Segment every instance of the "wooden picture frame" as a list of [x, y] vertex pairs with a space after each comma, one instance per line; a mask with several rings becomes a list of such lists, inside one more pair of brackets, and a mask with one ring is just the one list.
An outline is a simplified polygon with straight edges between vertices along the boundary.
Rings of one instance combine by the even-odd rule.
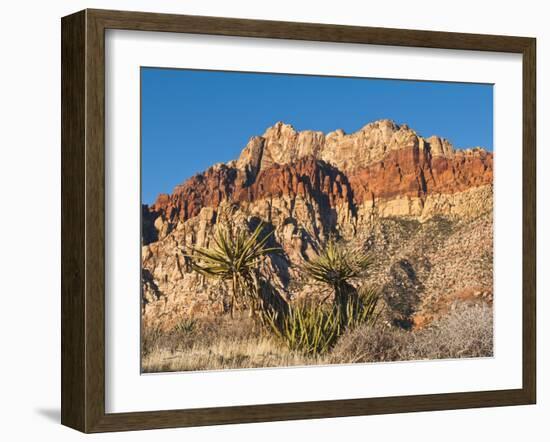
[[[536, 41], [532, 38], [302, 23], [99, 10], [86, 10], [62, 18], [62, 343], [62, 424], [84, 432], [97, 432], [333, 417], [405, 412], [533, 404], [536, 399], [536, 128]], [[105, 410], [105, 166], [105, 29], [115, 29], [315, 41], [516, 53], [522, 55], [523, 63], [523, 316], [523, 385], [519, 389], [290, 403], [108, 414]]]

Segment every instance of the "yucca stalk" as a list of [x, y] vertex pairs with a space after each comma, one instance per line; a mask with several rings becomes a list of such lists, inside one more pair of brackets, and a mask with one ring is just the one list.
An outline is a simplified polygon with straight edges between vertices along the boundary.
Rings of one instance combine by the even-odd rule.
[[231, 286], [231, 297], [230, 314], [233, 319], [238, 298], [249, 297], [250, 314], [252, 315], [256, 301], [255, 294], [251, 292], [254, 285], [254, 280], [259, 262], [270, 253], [277, 253], [282, 249], [275, 247], [268, 247], [267, 243], [274, 231], [260, 238], [264, 228], [264, 224], [260, 223], [251, 234], [248, 230], [234, 227], [229, 225], [218, 229], [213, 236], [212, 246], [208, 248], [198, 247], [191, 247], [191, 254], [185, 254], [190, 260], [192, 269], [205, 276], [216, 278], [229, 282]]
[[335, 306], [341, 305], [345, 307], [349, 293], [351, 288], [350, 283], [353, 279], [364, 276], [371, 263], [371, 257], [360, 250], [350, 250], [337, 243], [334, 238], [330, 238], [325, 247], [317, 256], [303, 263], [302, 268], [306, 275], [318, 282], [326, 284], [332, 288], [334, 292], [334, 302]]

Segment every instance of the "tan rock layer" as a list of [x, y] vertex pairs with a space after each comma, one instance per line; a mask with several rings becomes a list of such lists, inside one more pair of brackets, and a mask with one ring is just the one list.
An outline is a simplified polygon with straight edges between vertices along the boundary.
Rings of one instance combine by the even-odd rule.
[[[368, 125], [356, 134], [348, 135], [338, 132], [324, 136], [309, 131], [297, 133], [290, 126], [279, 123], [267, 131], [264, 137], [253, 137], [237, 161], [216, 165], [176, 187], [171, 195], [161, 194], [150, 208], [144, 207], [144, 242], [149, 242], [155, 238], [155, 232], [151, 233], [152, 226], [162, 235], [179, 222], [197, 216], [203, 207], [217, 207], [222, 202], [248, 203], [273, 197], [309, 195], [324, 209], [344, 206], [352, 212], [367, 202], [396, 199], [396, 204], [401, 204], [404, 198], [419, 198], [420, 208], [428, 196], [438, 194], [450, 194], [493, 183], [493, 154], [482, 149], [454, 150], [448, 142], [435, 137], [425, 140], [405, 126], [398, 127], [393, 123], [383, 121]], [[154, 222], [159, 217], [170, 226], [163, 233]], [[335, 153], [330, 157], [326, 148]], [[342, 152], [347, 152], [345, 159], [341, 158]], [[352, 150], [347, 149], [351, 142]]]

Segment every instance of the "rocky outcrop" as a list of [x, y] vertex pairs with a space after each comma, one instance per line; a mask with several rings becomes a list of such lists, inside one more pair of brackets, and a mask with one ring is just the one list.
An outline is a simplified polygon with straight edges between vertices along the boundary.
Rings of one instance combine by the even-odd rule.
[[353, 134], [346, 134], [341, 129], [325, 134], [321, 132], [309, 130], [298, 132], [290, 125], [279, 122], [267, 129], [263, 136], [252, 138], [237, 161], [237, 166], [241, 168], [252, 162], [259, 168], [266, 168], [274, 164], [282, 164], [291, 163], [302, 157], [311, 156], [325, 161], [346, 172], [362, 168], [382, 160], [391, 152], [416, 148], [427, 151], [431, 157], [438, 157], [447, 158], [452, 157], [455, 152], [451, 145], [447, 140], [434, 136], [424, 139], [406, 125], [398, 125], [390, 120], [380, 120], [368, 124]]
[[[227, 164], [218, 164], [177, 186], [171, 195], [160, 194], [145, 220], [161, 217], [161, 221], [144, 224], [144, 242], [149, 244], [151, 238], [163, 237], [178, 223], [197, 216], [203, 207], [216, 207], [225, 200], [240, 204], [275, 198], [302, 196], [308, 195], [327, 208], [357, 211], [362, 206], [379, 211], [382, 216], [416, 216], [424, 219], [440, 213], [440, 209], [449, 214], [462, 215], [457, 210], [444, 209], [444, 204], [435, 204], [435, 195], [453, 195], [479, 187], [492, 185], [493, 154], [482, 149], [455, 150], [448, 141], [437, 137], [422, 138], [405, 125], [399, 126], [388, 120], [382, 120], [367, 125], [354, 134], [346, 135], [340, 130], [326, 134], [310, 131], [297, 132], [290, 126], [279, 122], [265, 132], [262, 137], [252, 137], [238, 159]], [[447, 207], [454, 207], [452, 198], [445, 197]]]
[[[225, 164], [218, 164], [192, 177], [174, 189], [173, 193], [160, 195], [152, 206], [143, 206], [143, 269], [147, 272], [142, 282], [144, 300], [144, 318], [146, 322], [169, 324], [182, 315], [208, 314], [225, 309], [223, 294], [208, 281], [202, 279], [188, 268], [182, 250], [192, 245], [207, 246], [221, 210], [231, 207], [237, 219], [244, 225], [260, 220], [266, 222], [274, 231], [274, 241], [284, 249], [284, 256], [271, 259], [265, 272], [272, 272], [272, 280], [284, 296], [291, 298], [297, 293], [290, 293], [289, 283], [295, 276], [295, 264], [311, 255], [316, 246], [331, 234], [368, 246], [373, 231], [393, 218], [409, 219], [422, 223], [445, 216], [454, 223], [462, 223], [492, 212], [493, 153], [480, 148], [457, 150], [446, 140], [438, 137], [423, 138], [406, 125], [398, 125], [387, 119], [368, 124], [354, 134], [345, 134], [342, 129], [326, 134], [313, 131], [297, 132], [292, 126], [278, 122], [262, 135], [251, 138], [238, 159]], [[399, 265], [394, 262], [387, 272], [399, 274]]]

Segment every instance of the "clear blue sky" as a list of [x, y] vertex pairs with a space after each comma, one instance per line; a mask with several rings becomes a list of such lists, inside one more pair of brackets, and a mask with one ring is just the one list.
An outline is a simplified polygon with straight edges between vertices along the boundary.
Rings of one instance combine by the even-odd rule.
[[369, 122], [384, 118], [392, 119], [399, 124], [405, 123], [423, 136], [437, 135], [447, 138], [458, 148], [480, 146], [493, 150], [493, 89], [492, 85], [416, 81], [329, 77], [148, 68], [141, 68], [142, 126], [142, 201], [151, 204], [159, 193], [170, 193], [177, 184], [217, 162], [226, 162], [236, 158], [251, 136], [263, 134], [266, 128], [279, 121], [291, 124], [298, 130], [312, 129], [327, 132], [340, 128], [349, 133], [356, 131]]

